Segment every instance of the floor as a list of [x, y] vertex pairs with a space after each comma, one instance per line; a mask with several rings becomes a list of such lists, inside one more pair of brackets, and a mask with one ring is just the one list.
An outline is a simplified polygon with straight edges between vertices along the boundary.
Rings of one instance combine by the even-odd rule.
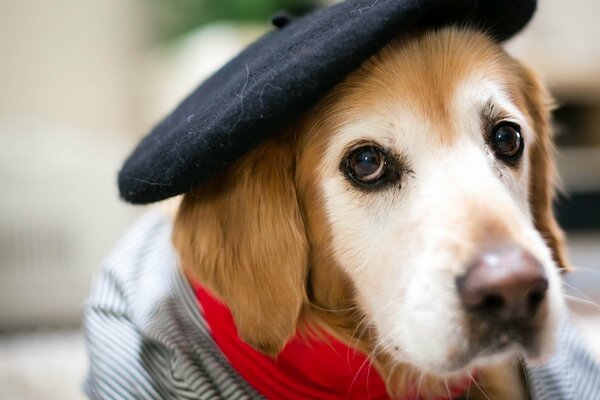
[[86, 399], [81, 389], [87, 366], [87, 362], [82, 334], [78, 331], [55, 331], [51, 332], [38, 332], [0, 337], [0, 399], [21, 400], [81, 400]]

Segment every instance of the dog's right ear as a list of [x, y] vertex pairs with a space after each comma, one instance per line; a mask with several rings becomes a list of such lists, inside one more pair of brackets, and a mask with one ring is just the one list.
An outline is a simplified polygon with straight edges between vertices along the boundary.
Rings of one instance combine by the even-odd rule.
[[522, 91], [534, 128], [536, 137], [534, 142], [530, 149], [530, 205], [536, 227], [542, 235], [552, 252], [553, 258], [558, 266], [566, 271], [570, 270], [565, 236], [555, 217], [553, 209], [553, 203], [555, 192], [556, 170], [555, 172], [553, 137], [551, 127], [551, 111], [553, 104], [553, 100], [537, 75], [529, 68], [521, 65], [521, 75], [523, 80]]
[[303, 222], [297, 200], [294, 181], [294, 148], [284, 136], [263, 143], [239, 160], [221, 176], [185, 195], [176, 218], [173, 239], [185, 270], [211, 291], [228, 306], [233, 315], [240, 337], [257, 350], [268, 355], [276, 355], [295, 332], [301, 308], [306, 299], [307, 259], [308, 246]]

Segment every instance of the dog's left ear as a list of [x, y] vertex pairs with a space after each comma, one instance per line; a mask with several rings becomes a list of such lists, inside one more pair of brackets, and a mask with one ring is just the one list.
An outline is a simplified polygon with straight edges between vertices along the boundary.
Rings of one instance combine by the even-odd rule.
[[535, 133], [535, 141], [529, 149], [530, 161], [530, 196], [529, 203], [536, 227], [552, 251], [553, 258], [559, 267], [565, 270], [570, 270], [566, 247], [565, 236], [556, 220], [553, 210], [553, 202], [555, 193], [556, 175], [551, 117], [551, 113], [554, 103], [551, 96], [535, 72], [524, 66], [521, 66], [523, 81], [521, 91], [526, 103], [527, 110], [532, 120]]
[[279, 137], [264, 142], [240, 159], [221, 176], [185, 195], [175, 222], [173, 240], [186, 272], [198, 280], [228, 306], [232, 313], [240, 337], [257, 350], [268, 355], [276, 356], [295, 332], [302, 307], [306, 299], [307, 260], [308, 246], [303, 222], [296, 195], [294, 180], [294, 147], [286, 139]]

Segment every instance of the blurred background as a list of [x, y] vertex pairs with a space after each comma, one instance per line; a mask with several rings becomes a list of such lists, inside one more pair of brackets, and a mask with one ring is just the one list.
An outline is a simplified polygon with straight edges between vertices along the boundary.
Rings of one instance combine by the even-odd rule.
[[[0, 0], [0, 399], [83, 399], [80, 387], [86, 370], [85, 350], [80, 329], [81, 310], [93, 275], [104, 257], [130, 223], [145, 209], [120, 203], [116, 188], [116, 173], [122, 161], [138, 140], [206, 76], [269, 28], [269, 16], [282, 9], [298, 14], [333, 1], [309, 0]], [[578, 322], [600, 356], [600, 140], [600, 24], [600, 1], [582, 0], [566, 3], [561, 0], [543, 0], [533, 23], [516, 39], [506, 45], [511, 53], [539, 70], [560, 104], [555, 116], [558, 128], [559, 162], [563, 191], [557, 209], [562, 226], [567, 230], [575, 272], [566, 277], [566, 287]]]

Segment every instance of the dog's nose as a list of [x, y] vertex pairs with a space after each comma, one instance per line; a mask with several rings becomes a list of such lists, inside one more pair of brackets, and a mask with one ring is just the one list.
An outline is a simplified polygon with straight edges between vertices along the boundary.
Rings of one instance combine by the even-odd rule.
[[481, 313], [488, 317], [508, 322], [514, 320], [533, 317], [536, 313], [544, 299], [548, 286], [548, 282], [541, 264], [531, 253], [516, 247], [508, 247], [484, 253], [475, 260], [465, 275], [457, 279], [457, 285], [460, 296], [467, 310]]

